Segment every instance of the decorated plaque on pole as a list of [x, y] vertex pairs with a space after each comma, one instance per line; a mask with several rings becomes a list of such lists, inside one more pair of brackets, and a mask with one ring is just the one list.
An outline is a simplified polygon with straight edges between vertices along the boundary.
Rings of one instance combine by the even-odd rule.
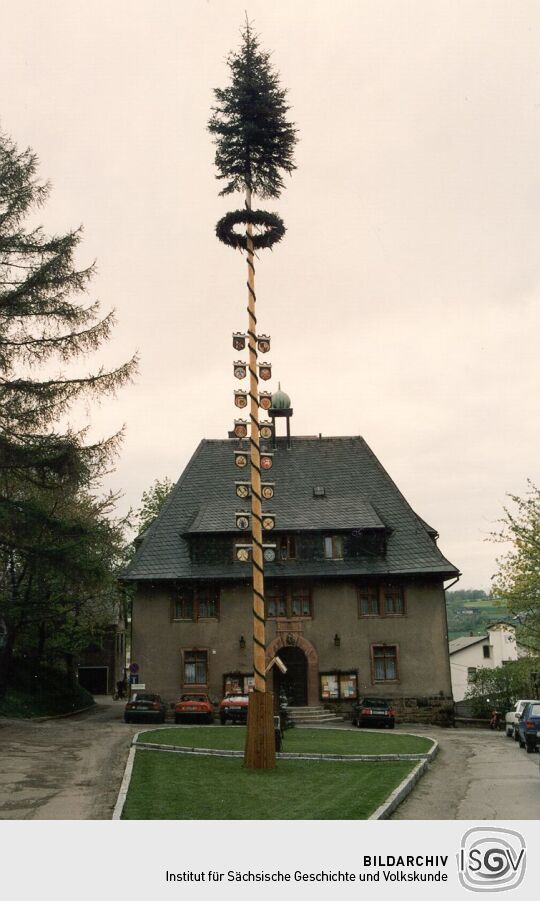
[[271, 469], [273, 465], [273, 453], [267, 452], [263, 452], [260, 456], [260, 466], [262, 470], [266, 471]]
[[277, 545], [274, 543], [263, 543], [263, 555], [265, 562], [270, 563], [275, 562], [277, 554]]
[[247, 336], [243, 333], [233, 333], [233, 345], [234, 349], [240, 351], [245, 349], [246, 343], [246, 338]]
[[235, 481], [235, 492], [237, 497], [244, 499], [250, 496], [251, 492], [251, 486], [249, 482]]
[[242, 439], [246, 437], [248, 429], [248, 424], [246, 420], [240, 419], [234, 420], [234, 434], [236, 438]]
[[233, 363], [234, 375], [237, 379], [242, 379], [246, 377], [247, 369], [246, 363], [242, 361], [236, 361]]
[[247, 563], [251, 562], [252, 558], [252, 545], [247, 543], [239, 544], [239, 543], [235, 545], [235, 558], [237, 562], [242, 563]]
[[272, 374], [271, 367], [271, 363], [264, 362], [259, 364], [258, 365], [259, 373], [259, 377], [263, 380], [269, 380]]
[[271, 341], [270, 336], [264, 335], [257, 335], [257, 344], [258, 352], [264, 354], [269, 353], [271, 345]]
[[249, 529], [251, 523], [250, 516], [251, 514], [244, 511], [240, 511], [235, 513], [235, 520], [236, 528], [244, 531]]
[[241, 409], [247, 407], [248, 401], [248, 396], [246, 391], [242, 390], [234, 390], [234, 402], [237, 407]]

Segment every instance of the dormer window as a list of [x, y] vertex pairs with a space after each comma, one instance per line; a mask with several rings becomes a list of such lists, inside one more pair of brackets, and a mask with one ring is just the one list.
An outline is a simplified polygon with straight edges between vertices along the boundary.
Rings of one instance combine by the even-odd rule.
[[281, 560], [296, 559], [297, 555], [296, 544], [296, 540], [294, 535], [283, 535], [279, 540], [279, 555]]
[[324, 555], [326, 559], [335, 559], [339, 560], [343, 559], [343, 540], [341, 535], [333, 535], [324, 537]]

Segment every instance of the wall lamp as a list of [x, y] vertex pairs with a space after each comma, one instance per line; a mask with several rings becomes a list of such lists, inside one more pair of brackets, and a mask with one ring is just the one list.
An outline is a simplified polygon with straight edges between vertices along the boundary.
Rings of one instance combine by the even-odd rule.
[[340, 647], [341, 643], [341, 641], [340, 637], [338, 633], [336, 633], [334, 637], [334, 644], [336, 648]]
[[246, 646], [246, 642], [244, 637], [245, 636], [241, 635], [239, 641], [239, 646], [241, 650], [244, 650]]

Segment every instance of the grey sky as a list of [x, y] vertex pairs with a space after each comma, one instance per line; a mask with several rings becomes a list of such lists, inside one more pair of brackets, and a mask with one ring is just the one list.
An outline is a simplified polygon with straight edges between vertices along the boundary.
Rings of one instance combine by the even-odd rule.
[[[379, 1], [254, 2], [246, 6], [283, 79], [300, 133], [296, 171], [279, 201], [260, 203], [284, 216], [288, 232], [280, 247], [261, 255], [257, 271], [260, 330], [271, 334], [273, 372], [294, 400], [293, 433], [362, 434], [417, 511], [440, 531], [440, 549], [463, 571], [462, 587], [488, 587], [498, 549], [483, 540], [501, 514], [506, 492], [524, 493], [527, 478], [538, 479], [539, 320], [540, 128], [540, 8], [537, 2]], [[245, 267], [242, 257], [217, 243], [214, 224], [225, 211], [241, 206], [241, 195], [220, 199], [213, 169], [213, 146], [205, 129], [214, 88], [227, 82], [226, 54], [237, 45], [247, 0], [184, 0], [180, 2], [29, 0], [1, 8], [0, 113], [2, 128], [20, 145], [32, 145], [54, 190], [39, 217], [49, 231], [85, 224], [80, 263], [99, 260], [91, 295], [117, 310], [119, 322], [112, 341], [99, 357], [109, 366], [140, 350], [141, 368], [137, 383], [90, 413], [94, 434], [107, 434], [125, 422], [128, 434], [111, 486], [123, 490], [125, 506], [136, 503], [155, 477], [177, 478], [201, 437], [224, 437], [234, 418], [231, 331], [245, 329]]]

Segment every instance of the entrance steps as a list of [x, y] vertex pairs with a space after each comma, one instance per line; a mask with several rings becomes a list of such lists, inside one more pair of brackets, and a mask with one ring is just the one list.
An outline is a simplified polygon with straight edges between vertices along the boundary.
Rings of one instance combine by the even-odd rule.
[[295, 726], [324, 725], [329, 725], [336, 723], [343, 722], [344, 718], [333, 713], [321, 706], [303, 707], [295, 707], [287, 707], [287, 712], [290, 723]]

